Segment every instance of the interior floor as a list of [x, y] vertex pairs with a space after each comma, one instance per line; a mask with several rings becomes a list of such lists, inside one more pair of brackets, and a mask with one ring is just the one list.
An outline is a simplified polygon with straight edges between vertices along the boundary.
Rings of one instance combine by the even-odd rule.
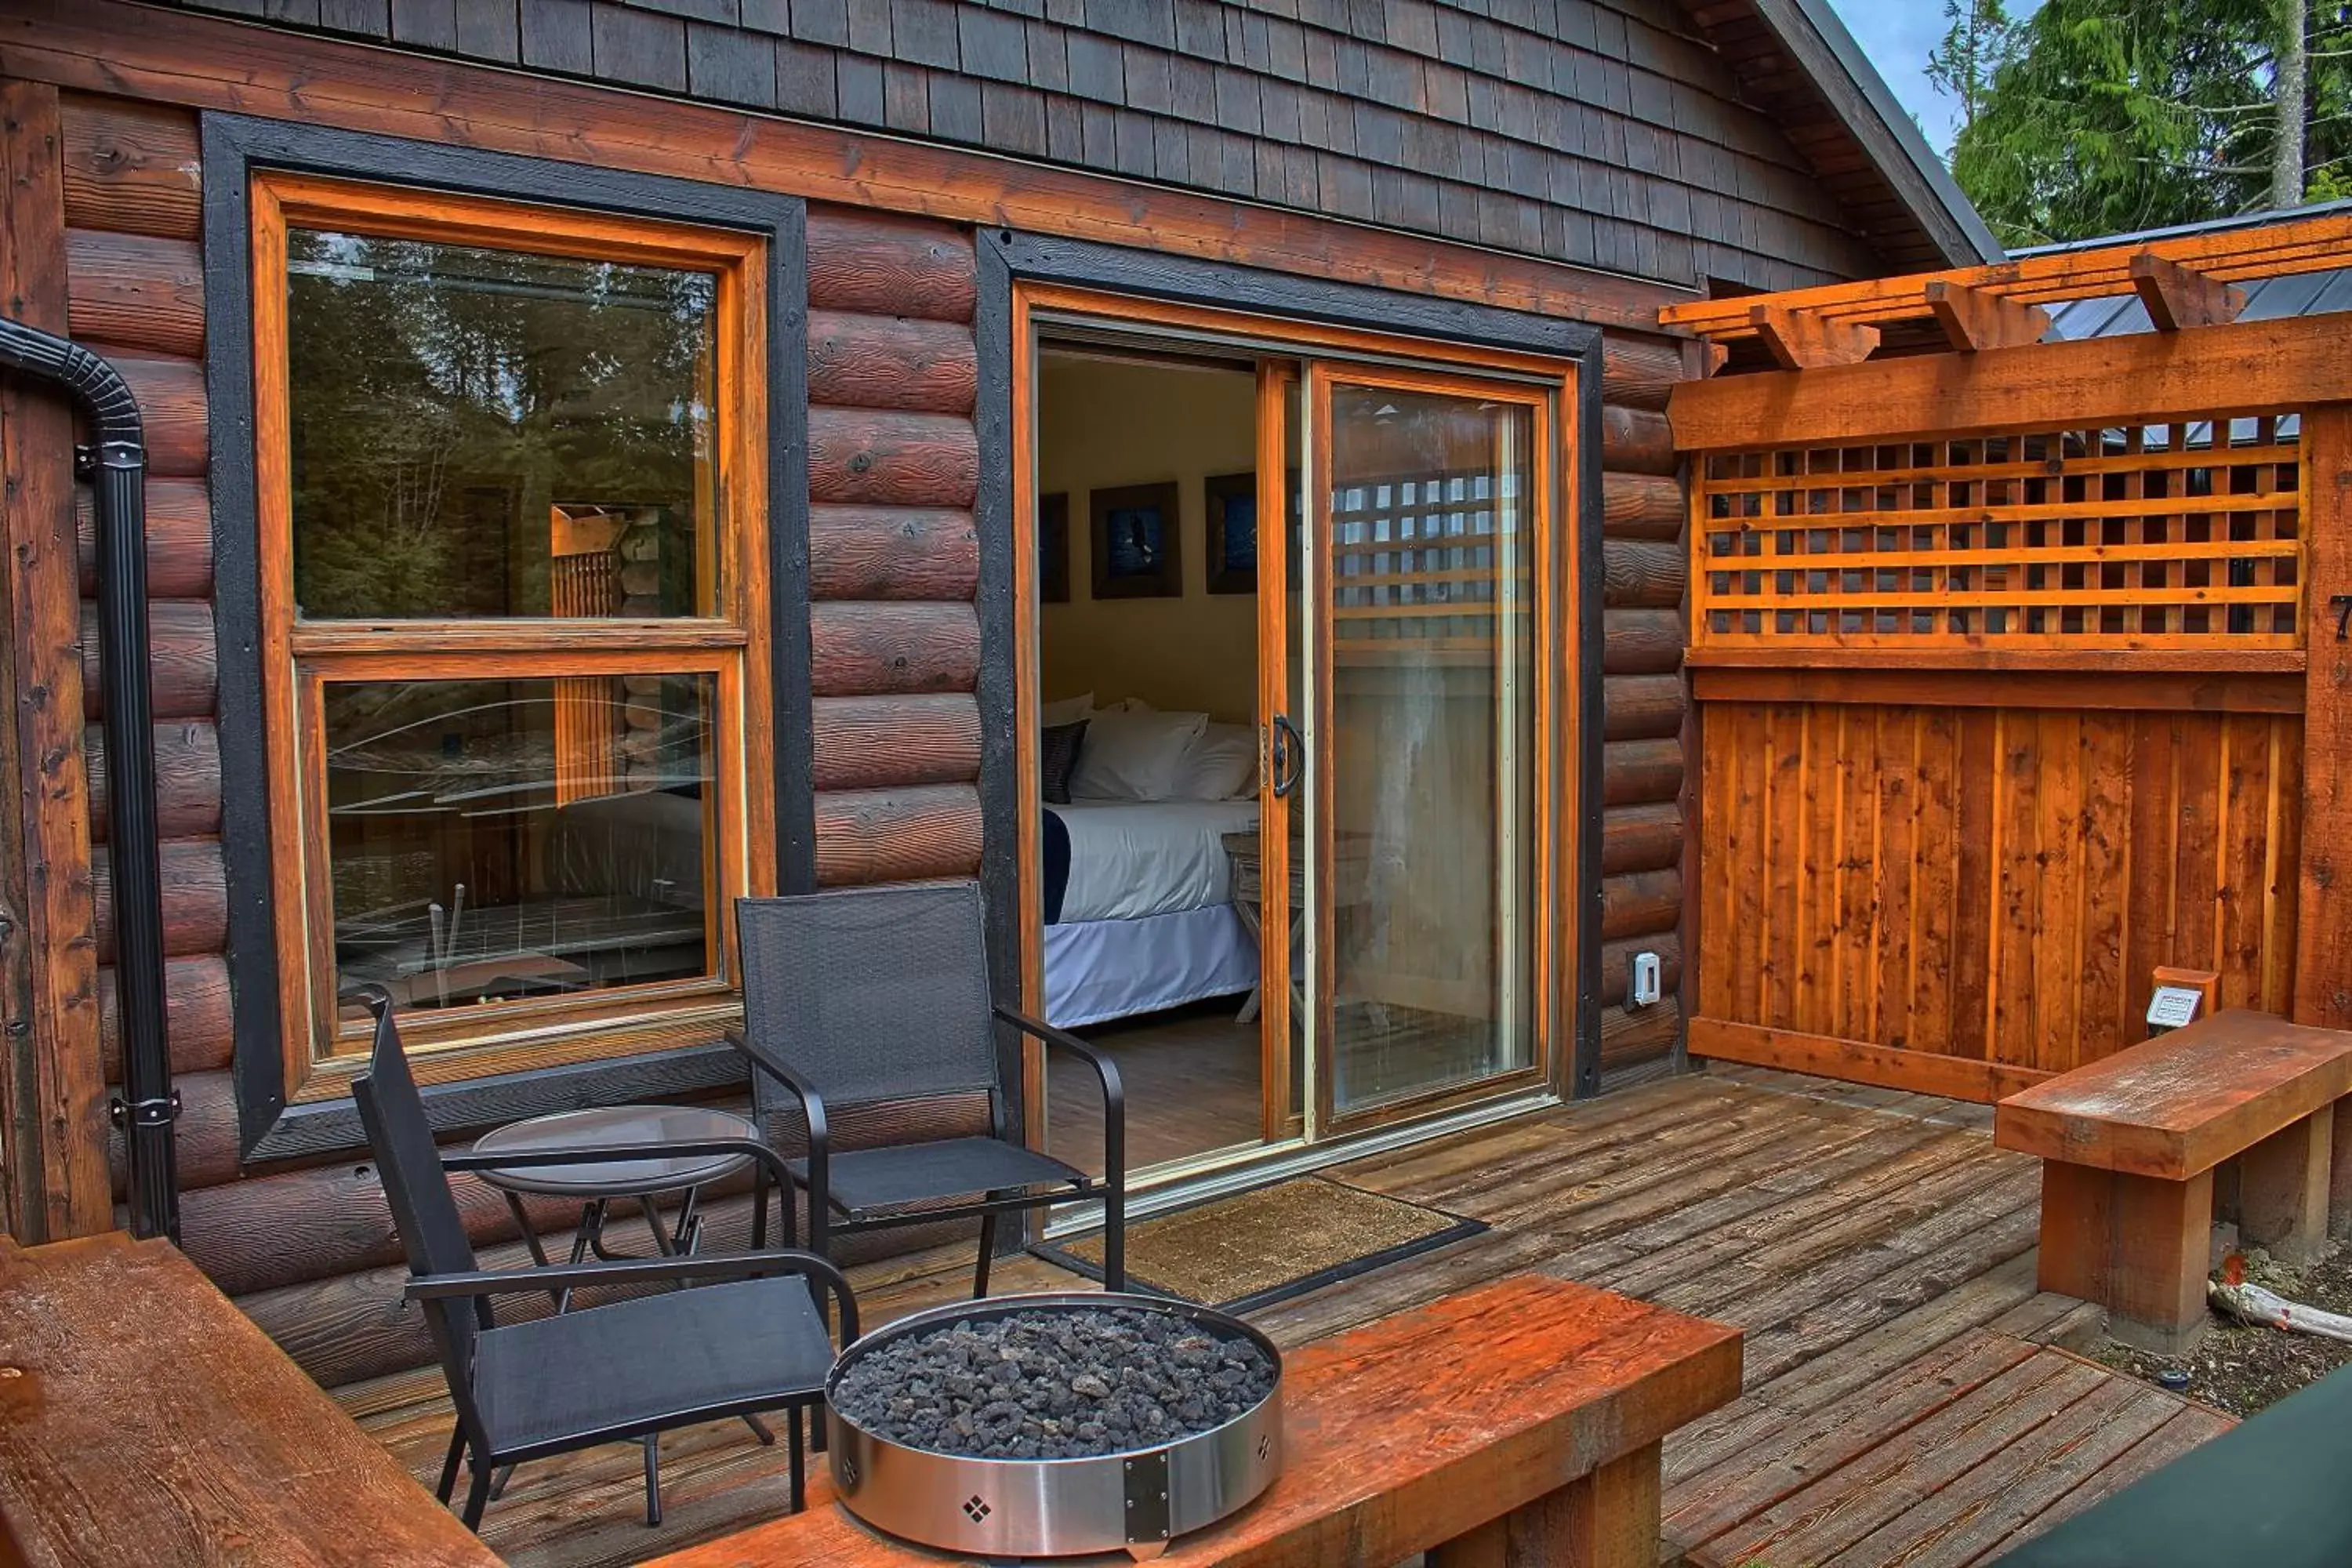
[[[1127, 1163], [1129, 1173], [1260, 1138], [1260, 1026], [1236, 1021], [1241, 997], [1213, 999], [1192, 1006], [1087, 1027], [1076, 1032], [1104, 1051], [1121, 1075], [1127, 1107]], [[1103, 1157], [1100, 1090], [1089, 1066], [1063, 1052], [1049, 1057], [1047, 1146], [1055, 1156], [1098, 1173]]]

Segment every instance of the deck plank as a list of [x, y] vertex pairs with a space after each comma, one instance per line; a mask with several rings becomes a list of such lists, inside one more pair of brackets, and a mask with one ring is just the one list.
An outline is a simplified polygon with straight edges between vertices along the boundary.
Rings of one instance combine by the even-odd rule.
[[2037, 1353], [1812, 1483], [1767, 1506], [1744, 1521], [1685, 1550], [1695, 1568], [1750, 1563], [1822, 1563], [1994, 1457], [2089, 1394], [2104, 1381], [2099, 1370], [2053, 1352]]
[[1900, 1560], [1906, 1568], [1961, 1568], [2010, 1539], [2077, 1484], [2085, 1471], [2094, 1475], [2171, 1419], [2178, 1407], [2158, 1391], [2112, 1378], [2101, 1383], [2068, 1411], [1856, 1544], [1838, 1560], [1862, 1565]]
[[[1705, 1074], [1675, 1078], [1334, 1167], [1336, 1179], [1488, 1220], [1488, 1232], [1254, 1315], [1282, 1343], [1294, 1346], [1532, 1268], [1734, 1322], [1748, 1333], [1742, 1398], [1679, 1431], [1664, 1447], [1668, 1545], [1691, 1547], [1691, 1568], [1730, 1568], [1737, 1552], [1767, 1548], [1763, 1562], [1959, 1568], [2087, 1506], [2229, 1426], [2228, 1418], [2056, 1350], [2095, 1325], [2095, 1312], [2034, 1289], [2035, 1163], [1992, 1146], [1983, 1108], [1718, 1063]], [[488, 1543], [520, 1568], [592, 1568], [630, 1563], [773, 1516], [783, 1505], [782, 1458], [727, 1422], [664, 1439], [665, 1526], [643, 1526], [637, 1451], [625, 1445], [524, 1468], [486, 1520]], [[407, 1373], [342, 1392], [347, 1407], [416, 1475], [436, 1469], [450, 1419], [436, 1378]], [[957, 1298], [967, 1286], [970, 1251], [960, 1245], [853, 1269], [869, 1322]], [[1037, 1258], [1003, 1260], [1001, 1289], [1060, 1288], [1073, 1278]]]
[[1947, 1342], [1899, 1369], [1895, 1374], [1804, 1416], [1791, 1416], [1774, 1432], [1770, 1445], [1738, 1453], [1676, 1484], [1664, 1527], [1668, 1537], [1696, 1543], [1718, 1535], [1871, 1450], [2032, 1357], [2035, 1348], [2021, 1342], [1980, 1332]]

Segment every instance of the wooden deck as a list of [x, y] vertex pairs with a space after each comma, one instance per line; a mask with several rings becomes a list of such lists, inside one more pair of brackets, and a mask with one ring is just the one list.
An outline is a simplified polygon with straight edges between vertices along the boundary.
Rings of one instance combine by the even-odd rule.
[[[1988, 1110], [1946, 1101], [1740, 1068], [1717, 1068], [1339, 1167], [1339, 1178], [1487, 1220], [1489, 1233], [1255, 1315], [1276, 1339], [1294, 1345], [1516, 1270], [1547, 1271], [1738, 1324], [1747, 1331], [1745, 1394], [1666, 1445], [1666, 1550], [1694, 1568], [1929, 1568], [1980, 1563], [2226, 1427], [2228, 1418], [2077, 1357], [2066, 1349], [2095, 1327], [2090, 1310], [2033, 1290], [2037, 1163], [1990, 1145]], [[557, 1568], [631, 1562], [782, 1510], [782, 1458], [730, 1422], [664, 1441], [666, 1525], [642, 1524], [639, 1458], [627, 1446], [522, 1469], [485, 1521], [487, 1541], [512, 1563]], [[423, 1479], [436, 1470], [449, 1426], [436, 1376], [411, 1375], [345, 1391], [346, 1405]], [[968, 1263], [961, 1253], [860, 1271], [863, 1310], [874, 1323], [957, 1294]], [[1039, 1289], [1069, 1278], [1032, 1258], [999, 1268], [1002, 1289]]]

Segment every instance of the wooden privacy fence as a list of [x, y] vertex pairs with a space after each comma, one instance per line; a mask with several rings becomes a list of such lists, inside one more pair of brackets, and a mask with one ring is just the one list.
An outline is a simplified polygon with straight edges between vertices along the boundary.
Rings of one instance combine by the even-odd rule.
[[[1784, 367], [1678, 388], [1671, 414], [1689, 467], [1690, 655], [1699, 735], [1691, 1051], [1986, 1100], [2137, 1042], [2158, 968], [2213, 973], [2220, 1004], [2352, 1025], [2352, 945], [2333, 858], [2352, 852], [2352, 803], [2337, 760], [2352, 670], [2338, 626], [2352, 578], [2352, 387], [2343, 368], [2352, 315], [2231, 323], [2240, 297], [2216, 279], [2352, 264], [2352, 225], [2338, 217], [1776, 297], [1675, 307], [1664, 319], [1723, 340], [1759, 338]], [[2038, 342], [2046, 321], [2022, 302], [2137, 289], [2160, 330], [2125, 337]], [[1881, 336], [1923, 322], [1948, 352], [1868, 358]]]

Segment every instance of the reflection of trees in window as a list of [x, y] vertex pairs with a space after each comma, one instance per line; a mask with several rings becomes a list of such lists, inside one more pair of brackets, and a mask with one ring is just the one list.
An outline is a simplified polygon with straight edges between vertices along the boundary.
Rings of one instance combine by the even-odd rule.
[[299, 229], [289, 233], [289, 331], [297, 600], [305, 617], [548, 615], [551, 609], [547, 521], [555, 506], [586, 498], [660, 510], [666, 536], [661, 614], [693, 614], [698, 463], [709, 461], [714, 279], [705, 273]]

